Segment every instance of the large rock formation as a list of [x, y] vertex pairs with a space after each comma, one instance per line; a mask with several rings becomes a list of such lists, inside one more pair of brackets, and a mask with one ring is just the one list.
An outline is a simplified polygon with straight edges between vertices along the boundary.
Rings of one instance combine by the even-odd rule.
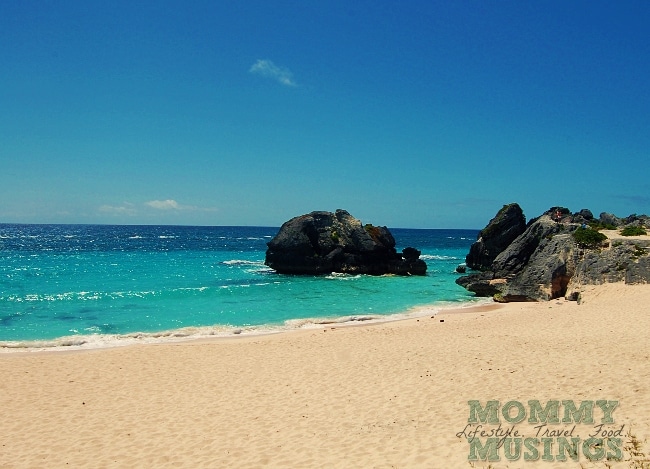
[[526, 221], [522, 210], [518, 204], [514, 203], [513, 204], [505, 205], [479, 234], [477, 240], [471, 247], [466, 259], [466, 266], [475, 270], [484, 270], [489, 269], [492, 263], [500, 252], [510, 245], [526, 228]]
[[538, 218], [531, 220], [525, 230], [517, 237], [504, 249], [496, 256], [490, 268], [497, 276], [504, 277], [518, 273], [527, 266], [531, 258], [540, 248], [544, 248], [548, 240], [552, 239], [555, 235], [564, 231], [564, 225], [553, 221], [550, 214], [544, 214]]
[[575, 274], [572, 278], [569, 288], [574, 290], [579, 289], [581, 285], [592, 284], [598, 284], [623, 281], [628, 284], [650, 283], [650, 257], [648, 253], [650, 246], [650, 240], [622, 240], [618, 239], [611, 242], [611, 248], [600, 250], [587, 250], [582, 253], [581, 260], [576, 269]]
[[[492, 296], [499, 301], [542, 301], [565, 296], [571, 298], [576, 298], [582, 285], [618, 281], [629, 283], [647, 283], [650, 279], [650, 258], [648, 251], [650, 240], [618, 238], [588, 247], [577, 243], [572, 233], [588, 222], [597, 223], [589, 210], [584, 209], [572, 215], [568, 210], [560, 207], [553, 207], [538, 218], [531, 220], [525, 230], [496, 256], [487, 269], [482, 267], [480, 273], [474, 273], [457, 279], [457, 283], [480, 296]], [[598, 223], [610, 223], [614, 221], [620, 225], [622, 219], [612, 216], [601, 216]], [[643, 224], [648, 217], [635, 215], [628, 217], [630, 224]]]
[[401, 254], [395, 250], [395, 239], [387, 228], [363, 224], [344, 210], [338, 210], [334, 213], [318, 211], [296, 217], [284, 223], [277, 234], [267, 245], [265, 264], [280, 273], [289, 274], [318, 274], [334, 272], [377, 275], [389, 274], [406, 275], [425, 275], [427, 267], [425, 262], [419, 258], [421, 252], [414, 248], [405, 248]]

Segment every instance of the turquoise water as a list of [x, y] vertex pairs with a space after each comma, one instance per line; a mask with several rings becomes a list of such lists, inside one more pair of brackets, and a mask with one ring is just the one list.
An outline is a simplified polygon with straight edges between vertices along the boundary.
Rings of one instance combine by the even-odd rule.
[[0, 225], [0, 348], [44, 347], [86, 344], [109, 345], [113, 342], [145, 341], [188, 336], [225, 335], [305, 327], [322, 322], [380, 318], [413, 310], [418, 307], [457, 304], [475, 300], [471, 294], [455, 284], [455, 267], [462, 262], [477, 234], [477, 230], [427, 230], [391, 229], [400, 250], [408, 245], [420, 249], [428, 267], [428, 275], [421, 277], [347, 275], [301, 276], [279, 275], [264, 265], [265, 245], [277, 232], [279, 228], [253, 227], [120, 226], [71, 225]]

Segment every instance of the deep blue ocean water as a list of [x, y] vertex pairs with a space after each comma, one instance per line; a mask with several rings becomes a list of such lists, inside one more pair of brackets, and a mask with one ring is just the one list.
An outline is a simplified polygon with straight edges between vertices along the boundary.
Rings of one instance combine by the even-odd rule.
[[454, 283], [456, 266], [462, 262], [478, 230], [431, 230], [391, 229], [399, 250], [409, 246], [419, 248], [428, 266], [428, 274], [422, 277], [347, 275], [299, 276], [279, 275], [264, 265], [266, 244], [280, 228], [263, 227], [116, 226], [100, 225], [22, 225], [0, 224], [0, 348], [48, 347], [68, 345], [103, 346], [112, 344], [173, 339], [179, 337], [243, 334], [306, 327], [322, 322], [358, 320], [408, 314], [429, 313], [437, 308], [478, 300]]

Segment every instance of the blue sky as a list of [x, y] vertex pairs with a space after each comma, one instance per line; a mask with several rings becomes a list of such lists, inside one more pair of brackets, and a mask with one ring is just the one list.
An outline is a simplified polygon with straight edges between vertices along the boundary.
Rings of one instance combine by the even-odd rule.
[[20, 1], [0, 4], [0, 222], [237, 225], [277, 226], [294, 216], [312, 211], [344, 208], [365, 223], [412, 228], [482, 228], [504, 203], [518, 202], [530, 218], [555, 205], [625, 215], [650, 212], [650, 33], [650, 2], [644, 1], [284, 1]]

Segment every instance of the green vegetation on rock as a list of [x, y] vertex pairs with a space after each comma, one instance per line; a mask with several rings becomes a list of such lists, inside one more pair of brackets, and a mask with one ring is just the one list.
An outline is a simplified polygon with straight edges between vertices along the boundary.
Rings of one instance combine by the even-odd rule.
[[370, 235], [372, 239], [376, 241], [380, 239], [381, 235], [381, 229], [371, 224], [366, 224], [364, 227], [365, 231]]
[[582, 247], [587, 248], [595, 248], [599, 247], [601, 243], [607, 239], [607, 236], [593, 229], [589, 228], [578, 228], [573, 232], [573, 236], [577, 244]]
[[608, 230], [612, 230], [617, 229], [615, 228], [617, 227], [612, 224], [607, 223], [603, 223], [597, 220], [592, 220], [588, 222], [588, 224], [591, 229], [598, 230], [606, 229]]
[[624, 228], [623, 228], [620, 233], [623, 236], [637, 236], [646, 235], [647, 233], [645, 229], [643, 227], [639, 226], [628, 226]]

